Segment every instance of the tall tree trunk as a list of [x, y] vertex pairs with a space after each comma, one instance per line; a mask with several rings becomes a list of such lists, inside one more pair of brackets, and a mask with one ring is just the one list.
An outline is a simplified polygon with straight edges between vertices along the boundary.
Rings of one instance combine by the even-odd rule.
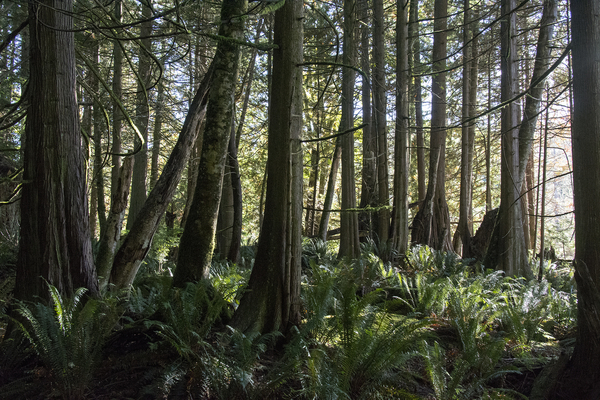
[[72, 12], [73, 4], [71, 0], [47, 0], [29, 3], [30, 57], [30, 78], [29, 83], [31, 94], [23, 146], [23, 157], [24, 165], [21, 204], [21, 228], [15, 292], [15, 297], [22, 300], [34, 300], [36, 296], [47, 298], [47, 289], [44, 280], [53, 285], [64, 295], [70, 295], [79, 287], [86, 287], [92, 296], [98, 296], [96, 272], [93, 261], [89, 222], [84, 160], [75, 87], [76, 83], [75, 58]]
[[418, 200], [420, 202], [424, 200], [426, 195], [426, 178], [425, 147], [423, 129], [423, 113], [422, 106], [421, 77], [417, 74], [421, 73], [420, 63], [421, 44], [419, 34], [419, 4], [418, 0], [410, 0], [409, 33], [409, 39], [412, 44], [412, 50], [413, 60], [412, 65], [410, 65], [412, 73], [415, 74], [413, 87], [414, 93], [415, 121], [415, 126], [417, 170]]
[[270, 94], [268, 155], [267, 165], [268, 175], [265, 213], [254, 267], [249, 282], [231, 323], [235, 327], [244, 331], [269, 332], [279, 330], [287, 331], [300, 322], [299, 306], [300, 282], [300, 246], [302, 197], [300, 193], [302, 177], [299, 161], [300, 151], [299, 137], [302, 127], [302, 71], [299, 66], [302, 61], [303, 20], [302, 15], [303, 2], [288, 2], [275, 13], [274, 42], [279, 47], [273, 51], [273, 85]]
[[[472, 90], [471, 85], [477, 84], [473, 80], [473, 76], [477, 71], [471, 66], [474, 62], [473, 53], [471, 9], [469, 0], [464, 0], [463, 51], [462, 121], [463, 119], [462, 130], [460, 195], [459, 216], [459, 220], [457, 229], [462, 247], [462, 257], [467, 258], [471, 257], [471, 233], [470, 218], [472, 210], [472, 172], [473, 166], [474, 136], [475, 132], [472, 128], [474, 121], [466, 122], [471, 115], [472, 107], [475, 98], [471, 98]], [[458, 252], [460, 246], [455, 245], [454, 248]]]
[[[121, 144], [121, 135], [123, 115], [118, 103], [122, 98], [122, 86], [123, 52], [121, 44], [118, 40], [113, 40], [113, 75], [112, 90], [115, 97], [112, 102], [113, 111], [112, 114], [112, 144], [111, 148], [112, 158], [111, 181], [111, 198], [114, 196], [120, 174], [121, 158], [122, 149]], [[122, 16], [122, 0], [115, 0], [114, 7], [114, 19], [115, 23], [120, 23]]]
[[142, 17], [143, 21], [140, 26], [140, 36], [142, 37], [138, 54], [139, 63], [138, 66], [138, 78], [136, 96], [136, 109], [135, 124], [141, 137], [136, 137], [134, 142], [136, 151], [133, 172], [131, 194], [131, 200], [128, 214], [127, 229], [130, 230], [133, 225], [134, 221], [147, 198], [147, 179], [148, 157], [148, 128], [149, 118], [148, 89], [150, 81], [151, 67], [149, 54], [151, 51], [151, 41], [150, 36], [152, 32], [152, 11], [148, 2], [142, 1]]
[[434, 39], [432, 56], [433, 62], [432, 95], [431, 129], [430, 150], [429, 177], [425, 199], [422, 206], [417, 214], [413, 223], [412, 239], [414, 243], [426, 244], [436, 249], [447, 250], [451, 249], [449, 230], [450, 228], [449, 213], [445, 197], [445, 164], [446, 132], [446, 70], [447, 45], [446, 41], [447, 31], [447, 0], [436, 0], [434, 7]]
[[[522, 221], [522, 210], [519, 198], [522, 186], [519, 176], [519, 138], [517, 129], [518, 107], [517, 102], [511, 102], [501, 110], [501, 147], [502, 151], [501, 162], [501, 202], [497, 226], [494, 233], [496, 245], [489, 247], [486, 266], [490, 267], [494, 266], [505, 271], [508, 276], [524, 276], [528, 278], [533, 277], [528, 264]], [[501, 12], [505, 16], [501, 22], [501, 101], [507, 101], [515, 97], [518, 85], [515, 41], [516, 37], [516, 27], [515, 0], [503, 0]], [[497, 256], [493, 258], [489, 252], [497, 252]]]
[[578, 321], [576, 345], [566, 373], [561, 374], [556, 388], [550, 397], [554, 399], [572, 399], [591, 400], [600, 398], [600, 253], [598, 245], [600, 241], [600, 213], [598, 201], [600, 194], [600, 2], [592, 0], [571, 1], [570, 7], [572, 19], [572, 52], [574, 107], [572, 123], [572, 138], [576, 252], [574, 262], [578, 296]]
[[389, 191], [388, 150], [387, 138], [386, 101], [385, 49], [383, 0], [373, 0], [373, 60], [374, 64], [373, 73], [373, 110], [375, 134], [377, 141], [377, 173], [378, 205], [380, 208], [377, 214], [377, 226], [378, 242], [383, 243], [388, 241], [390, 228]]
[[397, 84], [396, 91], [396, 117], [394, 190], [393, 225], [392, 233], [394, 248], [400, 255], [405, 254], [408, 248], [409, 227], [408, 214], [408, 188], [409, 166], [408, 156], [409, 130], [409, 98], [408, 94], [409, 80], [409, 67], [408, 54], [411, 50], [409, 45], [408, 36], [407, 7], [406, 2], [399, 0], [397, 6], [396, 40], [397, 52], [396, 79]]
[[[377, 164], [376, 160], [377, 142], [377, 138], [374, 134], [375, 131], [372, 125], [371, 92], [370, 84], [363, 77], [361, 89], [362, 115], [362, 122], [366, 125], [363, 129], [363, 156], [362, 175], [360, 208], [365, 208], [377, 205]], [[371, 47], [370, 42], [369, 0], [361, 0], [359, 4], [361, 41], [361, 69], [365, 74], [369, 74], [371, 63], [369, 51]], [[360, 229], [367, 232], [372, 238], [373, 234], [372, 212], [361, 212], [359, 217]]]
[[212, 64], [195, 94], [195, 95], [174, 148], [169, 157], [155, 186], [149, 195], [140, 213], [145, 218], [138, 218], [116, 254], [110, 273], [110, 281], [117, 290], [129, 287], [132, 283], [142, 262], [149, 250], [160, 220], [165, 212], [176, 190], [197, 137], [200, 124], [206, 112], [206, 106], [208, 99], [208, 93], [214, 69]]
[[187, 282], [194, 282], [208, 278], [209, 270], [214, 248], [219, 206], [221, 198], [223, 177], [232, 122], [234, 99], [240, 50], [236, 40], [242, 40], [244, 25], [242, 16], [246, 12], [247, 0], [228, 0], [223, 2], [221, 13], [221, 26], [218, 35], [235, 40], [219, 40], [214, 61], [215, 67], [213, 82], [209, 96], [206, 125], [204, 130], [202, 152], [199, 163], [195, 192], [180, 243], [177, 265], [173, 280], [174, 286], [182, 286]]
[[[342, 204], [340, 242], [339, 256], [357, 257], [360, 250], [358, 224], [358, 213], [349, 210], [356, 208], [356, 201], [354, 169], [354, 131], [341, 136], [342, 158]], [[355, 72], [352, 68], [342, 67], [342, 112], [339, 131], [343, 132], [352, 129], [354, 122], [354, 98]], [[353, 66], [355, 62], [355, 42], [354, 38], [356, 5], [356, 0], [344, 0], [344, 26], [343, 65]]]
[[[103, 124], [103, 110], [99, 100], [95, 98], [93, 106], [93, 133], [94, 153], [93, 184], [96, 188], [97, 208], [98, 221], [101, 235], [106, 225], [106, 210], [105, 199], [104, 182], [102, 142]], [[99, 41], [94, 39], [91, 61], [96, 67], [95, 69], [98, 70], [97, 66], [99, 62]], [[99, 79], [94, 73], [90, 77], [90, 87], [95, 93], [99, 93]]]
[[554, 27], [557, 17], [557, 9], [556, 0], [544, 0], [544, 6], [541, 20], [536, 52], [536, 56], [531, 83], [538, 82], [536, 85], [530, 87], [530, 93], [526, 98], [525, 108], [519, 130], [519, 171], [518, 182], [523, 182], [525, 178], [526, 167], [529, 159], [534, 138], [534, 134], [545, 83], [545, 79], [539, 79], [547, 70], [550, 63], [551, 45], [553, 39]]

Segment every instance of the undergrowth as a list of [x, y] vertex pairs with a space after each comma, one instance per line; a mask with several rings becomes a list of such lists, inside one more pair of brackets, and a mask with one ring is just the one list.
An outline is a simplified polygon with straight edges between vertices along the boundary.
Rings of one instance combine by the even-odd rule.
[[[330, 399], [456, 399], [523, 398], [527, 395], [507, 379], [550, 363], [561, 352], [557, 343], [567, 347], [576, 323], [576, 299], [571, 275], [565, 266], [547, 267], [545, 278], [538, 282], [506, 277], [501, 272], [486, 270], [458, 257], [418, 245], [407, 254], [403, 265], [391, 264], [394, 254], [370, 241], [363, 245], [360, 258], [339, 260], [329, 244], [316, 240], [304, 241], [302, 290], [303, 322], [284, 338], [278, 333], [266, 335], [238, 331], [227, 325], [247, 280], [253, 260], [252, 247], [246, 248], [238, 265], [221, 259], [213, 261], [210, 280], [173, 289], [167, 268], [140, 276], [126, 298], [82, 301], [82, 289], [71, 299], [63, 298], [50, 286], [52, 304], [16, 302], [19, 318], [14, 320], [23, 336], [4, 339], [2, 361], [7, 366], [25, 365], [23, 375], [2, 387], [1, 392], [27, 397], [37, 391], [47, 397], [82, 398], [144, 397], [151, 398], [258, 399], [269, 398]], [[48, 379], [39, 379], [41, 364]]]

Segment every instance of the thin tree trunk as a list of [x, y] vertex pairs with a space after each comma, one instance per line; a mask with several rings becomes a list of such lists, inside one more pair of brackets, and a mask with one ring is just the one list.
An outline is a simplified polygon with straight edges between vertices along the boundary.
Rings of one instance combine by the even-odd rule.
[[[457, 229], [462, 247], [462, 258], [471, 258], [471, 244], [470, 242], [472, 233], [469, 222], [471, 210], [472, 194], [472, 179], [474, 140], [474, 130], [471, 128], [474, 122], [466, 122], [471, 115], [472, 107], [471, 103], [476, 100], [470, 97], [473, 92], [471, 86], [473, 83], [472, 73], [476, 71], [471, 67], [474, 61], [472, 51], [473, 46], [472, 39], [472, 29], [470, 17], [470, 4], [469, 0], [464, 0], [463, 53], [462, 120], [463, 118], [462, 132], [461, 170], [460, 191], [459, 220]], [[457, 253], [460, 246], [456, 245], [453, 247]]]
[[134, 158], [130, 156], [125, 158], [121, 166], [121, 172], [111, 200], [111, 206], [105, 228], [102, 232], [100, 239], [96, 261], [100, 290], [104, 291], [108, 283], [113, 264], [114, 258], [121, 236], [121, 232], [125, 214], [128, 204], [130, 188], [133, 171]]
[[373, 73], [373, 117], [375, 131], [375, 135], [377, 139], [377, 175], [378, 205], [380, 208], [377, 214], [377, 228], [378, 242], [383, 243], [388, 242], [390, 226], [389, 190], [388, 152], [387, 133], [387, 124], [386, 115], [387, 111], [386, 100], [385, 54], [384, 23], [383, 0], [373, 0], [373, 60], [374, 64]]
[[[356, 208], [356, 201], [354, 169], [354, 131], [341, 136], [342, 160], [342, 205], [340, 243], [339, 256], [357, 257], [360, 250], [358, 224], [358, 214], [349, 210]], [[352, 129], [354, 122], [354, 101], [353, 97], [355, 81], [355, 72], [351, 68], [342, 67], [342, 112], [339, 131], [343, 132]], [[354, 37], [356, 4], [355, 0], [344, 0], [344, 26], [343, 65], [354, 65], [355, 42]]]
[[[361, 91], [362, 113], [362, 122], [367, 125], [363, 128], [363, 158], [360, 208], [364, 208], [377, 205], [377, 164], [376, 160], [377, 142], [377, 138], [374, 134], [375, 130], [372, 124], [371, 93], [371, 87], [363, 76]], [[365, 74], [369, 74], [371, 64], [369, 51], [371, 47], [369, 39], [370, 25], [368, 16], [369, 4], [369, 0], [361, 0], [359, 4], [360, 17], [361, 21], [360, 27], [361, 35], [361, 68]], [[372, 212], [361, 212], [359, 217], [360, 229], [367, 232], [370, 237], [374, 237], [373, 233]]]
[[341, 159], [341, 137], [336, 138], [336, 143], [332, 159], [329, 177], [326, 190], [323, 208], [319, 228], [318, 237], [322, 240], [326, 242], [331, 208], [333, 203], [333, 199], [338, 172]]
[[[113, 58], [114, 60], [112, 90], [116, 98], [112, 103], [113, 108], [112, 129], [112, 144], [111, 148], [112, 158], [111, 181], [111, 199], [115, 194], [120, 174], [122, 146], [121, 145], [121, 135], [123, 115], [118, 103], [122, 98], [122, 69], [123, 57], [121, 43], [117, 40], [113, 40]], [[114, 7], [114, 19], [115, 23], [120, 23], [122, 16], [122, 0], [115, 0]]]
[[416, 74], [414, 78], [414, 93], [415, 123], [416, 129], [415, 134], [417, 147], [416, 151], [417, 157], [417, 171], [418, 199], [420, 203], [425, 199], [426, 193], [426, 178], [425, 147], [423, 129], [423, 115], [421, 85], [421, 77], [417, 75], [420, 73], [420, 58], [421, 48], [419, 22], [419, 4], [418, 0], [410, 0], [410, 13], [409, 28], [412, 32], [408, 34], [412, 44], [412, 50], [411, 54], [414, 54], [414, 59], [412, 67], [412, 72]]
[[142, 16], [143, 21], [140, 26], [141, 45], [138, 54], [139, 63], [138, 66], [138, 77], [136, 97], [136, 109], [135, 124], [142, 138], [136, 137], [134, 142], [136, 151], [132, 181], [131, 198], [127, 222], [127, 229], [130, 230], [135, 220], [147, 197], [148, 140], [149, 107], [148, 102], [148, 89], [150, 81], [150, 63], [151, 41], [150, 36], [152, 32], [152, 11], [148, 2], [142, 2]]
[[163, 82], [159, 82], [158, 87], [153, 134], [153, 141], [151, 159], [151, 169], [149, 185], [150, 189], [154, 188], [158, 179], [159, 173], [159, 161], [161, 149], [162, 130], [164, 107], [164, 92], [165, 88]]
[[396, 92], [396, 105], [395, 160], [394, 185], [394, 205], [393, 228], [392, 233], [394, 249], [401, 255], [405, 254], [408, 249], [409, 226], [408, 213], [408, 186], [409, 168], [408, 155], [409, 131], [408, 125], [409, 117], [409, 100], [408, 96], [409, 78], [409, 67], [408, 54], [411, 50], [409, 45], [408, 36], [407, 10], [405, 1], [397, 1], [397, 13], [396, 36], [397, 55], [396, 78], [397, 85]]

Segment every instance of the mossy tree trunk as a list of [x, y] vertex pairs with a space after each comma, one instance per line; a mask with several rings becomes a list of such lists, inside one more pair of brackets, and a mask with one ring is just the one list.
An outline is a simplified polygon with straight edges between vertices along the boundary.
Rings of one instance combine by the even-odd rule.
[[223, 178], [226, 163], [227, 149], [230, 137], [240, 51], [236, 40], [243, 40], [244, 16], [247, 6], [247, 0], [225, 0], [222, 5], [219, 35], [224, 38], [218, 41], [214, 62], [215, 69], [209, 99], [201, 156], [199, 162], [195, 191], [180, 243], [177, 265], [173, 281], [174, 286], [181, 286], [188, 282], [195, 282], [207, 278], [214, 250], [219, 207], [221, 201]]
[[137, 218], [133, 226], [114, 257], [111, 270], [109, 283], [114, 284], [113, 288], [117, 290], [127, 288], [131, 285], [143, 260], [149, 251], [159, 223], [167, 208], [176, 190], [199, 132], [201, 122], [206, 112], [207, 100], [213, 69], [212, 65], [207, 72], [195, 95], [185, 120], [178, 139], [171, 153], [155, 186], [150, 193], [140, 212], [145, 218]]

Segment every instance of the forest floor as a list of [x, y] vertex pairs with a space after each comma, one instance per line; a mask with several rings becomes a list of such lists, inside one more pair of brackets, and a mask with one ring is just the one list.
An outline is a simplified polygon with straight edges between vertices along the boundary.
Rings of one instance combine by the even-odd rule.
[[[19, 347], [6, 345], [14, 339], [6, 337], [0, 347], [0, 399], [26, 398], [31, 399], [63, 398], [108, 399], [245, 399], [344, 398], [348, 395], [353, 398], [428, 399], [468, 399], [475, 398], [496, 399], [543, 399], [544, 381], [538, 378], [572, 350], [573, 331], [538, 341], [531, 341], [525, 344], [512, 339], [503, 340], [501, 355], [495, 358], [491, 367], [485, 365], [487, 351], [493, 352], [491, 340], [474, 342], [476, 357], [467, 356], [465, 337], [461, 335], [461, 328], [447, 316], [429, 314], [424, 331], [428, 338], [435, 338], [435, 346], [417, 349], [421, 356], [409, 357], [401, 364], [389, 369], [364, 361], [358, 362], [348, 386], [342, 387], [343, 373], [336, 375], [310, 369], [336, 369], [335, 363], [345, 363], [351, 357], [339, 358], [339, 350], [329, 345], [318, 345], [315, 337], [306, 340], [301, 351], [308, 353], [308, 358], [300, 358], [288, 367], [291, 351], [284, 346], [259, 344], [260, 339], [245, 337], [236, 342], [226, 319], [218, 317], [198, 342], [181, 340], [181, 332], [158, 313], [141, 318], [129, 309], [117, 321], [103, 340], [101, 351], [83, 386], [67, 378], [57, 379], [57, 368], [36, 354], [25, 339]], [[4, 308], [14, 286], [14, 268], [0, 268], [0, 304]], [[476, 325], [486, 324], [483, 331], [475, 329], [479, 338], [501, 336], [503, 328], [473, 316]], [[374, 388], [366, 390], [369, 373], [359, 370], [362, 366], [382, 369]], [[361, 342], [367, 335], [376, 336], [368, 326], [362, 331], [356, 324], [357, 342], [369, 352], [369, 342]], [[68, 364], [73, 377], [83, 376], [76, 365]], [[4, 335], [8, 318], [0, 321], [0, 335]], [[250, 350], [254, 351], [250, 358], [240, 363], [241, 356]], [[328, 357], [334, 361], [327, 364], [321, 360]], [[343, 352], [348, 353], [354, 350], [348, 346]], [[194, 343], [187, 349], [184, 343]]]

